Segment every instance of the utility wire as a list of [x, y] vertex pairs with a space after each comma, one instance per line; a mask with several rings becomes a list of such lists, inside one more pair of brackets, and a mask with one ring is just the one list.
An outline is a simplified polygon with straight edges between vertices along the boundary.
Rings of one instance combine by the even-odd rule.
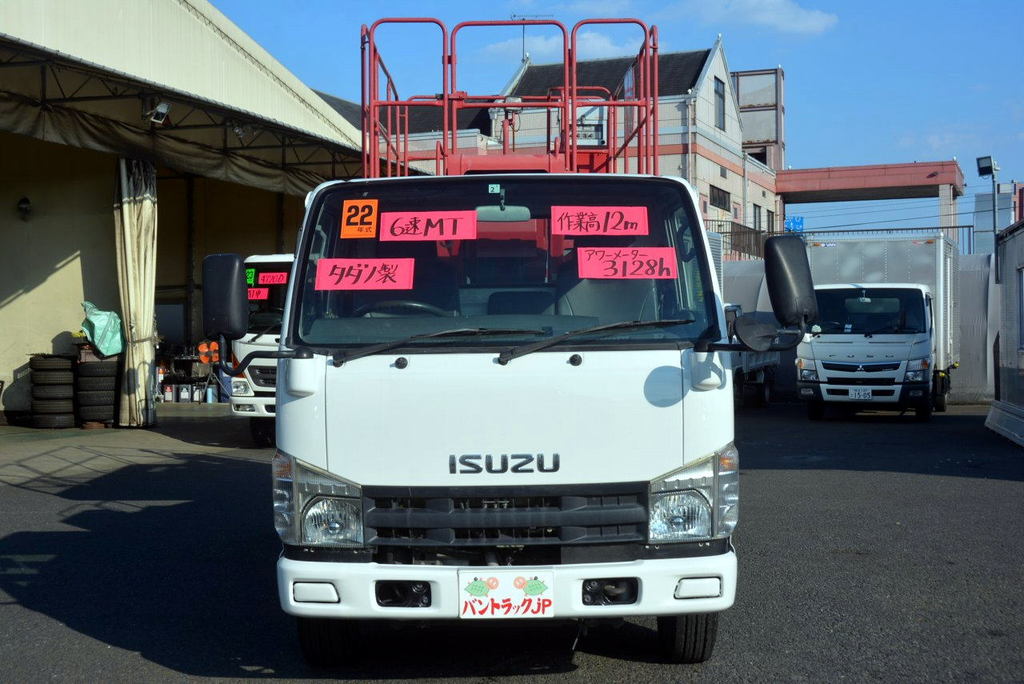
[[915, 220], [930, 219], [937, 219], [952, 216], [957, 216], [974, 214], [974, 210], [944, 214], [930, 215], [893, 219], [884, 222], [872, 221], [815, 227], [805, 227], [806, 232], [826, 230], [837, 228], [841, 228], [868, 225], [874, 225], [881, 229], [885, 228], [884, 224]]

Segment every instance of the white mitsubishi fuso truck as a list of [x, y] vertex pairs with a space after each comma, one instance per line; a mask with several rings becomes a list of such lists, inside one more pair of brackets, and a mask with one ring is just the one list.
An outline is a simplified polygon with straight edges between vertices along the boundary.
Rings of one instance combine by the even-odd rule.
[[[293, 259], [292, 254], [271, 254], [266, 255], [251, 255], [245, 259], [245, 273], [248, 303], [248, 329], [244, 336], [232, 342], [232, 355], [235, 362], [251, 352], [278, 349], [286, 293]], [[234, 415], [248, 418], [252, 437], [257, 446], [270, 446], [274, 444], [276, 405], [275, 395], [277, 364], [275, 359], [257, 359], [248, 365], [239, 376], [231, 380], [230, 404]]]
[[940, 231], [867, 231], [807, 237], [808, 254], [816, 289], [819, 318], [797, 350], [798, 391], [811, 420], [823, 419], [827, 406], [850, 411], [862, 409], [913, 411], [917, 420], [928, 421], [934, 411], [945, 411], [951, 372], [958, 366], [959, 336], [956, 245]]
[[[298, 619], [300, 646], [311, 663], [343, 662], [359, 653], [355, 629], [362, 621], [577, 619], [655, 616], [666, 659], [695, 662], [711, 656], [719, 613], [734, 604], [738, 564], [731, 540], [739, 510], [738, 454], [734, 444], [730, 352], [797, 342], [816, 314], [804, 244], [793, 236], [771, 238], [766, 245], [766, 269], [775, 315], [791, 334], [740, 316], [734, 329], [743, 346], [728, 341], [724, 313], [694, 190], [679, 178], [602, 174], [501, 174], [330, 181], [311, 192], [288, 287], [278, 351], [251, 353], [232, 374], [257, 358], [278, 358], [277, 452], [273, 460], [273, 519], [284, 546], [277, 567], [280, 604]], [[207, 334], [236, 339], [247, 332], [245, 266], [239, 256], [220, 254], [204, 261], [204, 320]]]

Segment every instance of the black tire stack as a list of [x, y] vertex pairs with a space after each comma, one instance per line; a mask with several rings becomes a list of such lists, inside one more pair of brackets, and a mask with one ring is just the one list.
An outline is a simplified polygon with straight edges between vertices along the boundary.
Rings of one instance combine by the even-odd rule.
[[74, 410], [74, 381], [73, 362], [70, 357], [54, 355], [35, 355], [30, 358], [31, 379], [32, 383], [31, 426], [38, 428], [68, 428], [75, 427], [76, 422]]
[[77, 368], [76, 395], [77, 414], [82, 423], [91, 422], [111, 423], [114, 419], [118, 394], [117, 389], [118, 363], [116, 358], [110, 360], [79, 363]]

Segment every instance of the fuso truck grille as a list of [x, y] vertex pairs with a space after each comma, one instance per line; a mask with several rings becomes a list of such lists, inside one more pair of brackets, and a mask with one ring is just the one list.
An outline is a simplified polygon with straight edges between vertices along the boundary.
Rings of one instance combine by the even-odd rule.
[[258, 387], [274, 388], [276, 384], [276, 380], [277, 370], [276, 366], [261, 366], [249, 365], [248, 370], [254, 384]]
[[366, 536], [367, 543], [379, 546], [420, 546], [454, 547], [551, 545], [646, 541], [647, 512], [645, 483], [625, 483], [616, 485], [459, 488], [410, 488], [368, 487], [363, 489]]

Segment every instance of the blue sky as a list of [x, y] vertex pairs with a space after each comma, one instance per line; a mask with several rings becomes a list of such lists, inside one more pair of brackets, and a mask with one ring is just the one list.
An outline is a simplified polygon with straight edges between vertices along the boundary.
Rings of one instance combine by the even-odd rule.
[[[309, 86], [358, 102], [360, 85], [359, 28], [382, 17], [433, 16], [452, 26], [464, 20], [507, 19], [512, 15], [546, 15], [567, 25], [588, 17], [634, 17], [659, 27], [661, 51], [706, 49], [721, 34], [731, 70], [783, 67], [785, 74], [787, 164], [795, 168], [958, 159], [967, 184], [959, 212], [973, 210], [973, 193], [990, 191], [990, 180], [977, 177], [975, 157], [992, 154], [1001, 166], [1000, 181], [1024, 179], [1024, 3], [1013, 0], [960, 3], [912, 0], [846, 2], [809, 0], [594, 0], [580, 1], [498, 0], [490, 2], [389, 0], [374, 3], [339, 0], [212, 0], [213, 4]], [[523, 47], [520, 28], [466, 30], [459, 44], [459, 88], [478, 93], [498, 92], [515, 70]], [[405, 96], [439, 91], [440, 32], [419, 26], [391, 28], [378, 40]], [[791, 205], [788, 212], [805, 215], [808, 228], [909, 218], [892, 226], [937, 225], [937, 201], [916, 199], [891, 202]], [[634, 54], [640, 36], [627, 29], [592, 32], [581, 40], [588, 58]], [[551, 49], [555, 37], [550, 29], [529, 28], [526, 47], [535, 63], [558, 61]], [[972, 223], [972, 215], [964, 214], [959, 222]]]

